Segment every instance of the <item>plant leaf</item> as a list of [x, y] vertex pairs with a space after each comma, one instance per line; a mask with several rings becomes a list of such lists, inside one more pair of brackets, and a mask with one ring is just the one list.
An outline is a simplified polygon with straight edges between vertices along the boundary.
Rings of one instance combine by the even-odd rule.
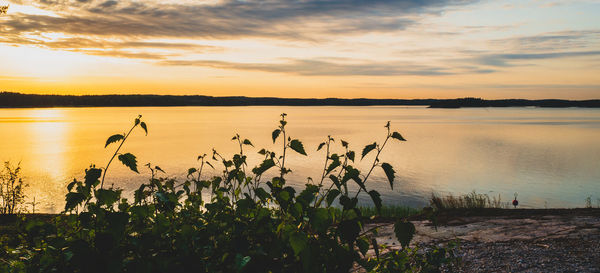
[[406, 141], [401, 134], [397, 132], [393, 132], [391, 137], [400, 141]]
[[366, 192], [367, 190], [362, 180], [359, 176], [360, 174], [360, 170], [356, 169], [351, 166], [347, 166], [346, 168], [346, 172], [343, 177], [341, 183], [344, 184], [351, 179], [353, 180]]
[[241, 254], [237, 254], [235, 258], [235, 267], [237, 272], [241, 272], [242, 270], [251, 259], [251, 257], [249, 256], [242, 256]]
[[275, 129], [272, 133], [272, 139], [274, 144], [276, 140], [277, 139], [281, 132], [281, 130], [279, 129]]
[[266, 192], [263, 188], [257, 188], [255, 191], [255, 195], [259, 197], [264, 203], [266, 201], [272, 196]]
[[130, 153], [125, 153], [127, 154], [122, 154], [118, 156], [118, 158], [124, 165], [128, 167], [133, 171], [137, 173], [139, 173], [137, 167], [137, 161], [135, 155], [134, 155]]
[[336, 168], [341, 165], [341, 162], [339, 160], [339, 156], [336, 154], [332, 154], [331, 157], [332, 162], [331, 163], [328, 167], [326, 171], [326, 174], [328, 174]]
[[77, 180], [74, 179], [73, 182], [69, 183], [67, 187], [68, 191], [70, 192], [75, 185], [77, 184]]
[[332, 182], [339, 188], [337, 189], [341, 189], [341, 185], [339, 180], [336, 176], [332, 175], [329, 176], [329, 177]]
[[365, 256], [369, 248], [369, 244], [370, 245], [368, 240], [366, 237], [362, 237], [357, 240], [357, 245], [359, 249], [359, 250], [363, 256]]
[[343, 140], [341, 140], [341, 142], [342, 146], [347, 148], [348, 146], [348, 142], [347, 142]]
[[165, 171], [158, 166], [155, 166], [155, 169], [163, 173], [165, 173]]
[[377, 210], [378, 214], [380, 213], [382, 205], [382, 200], [379, 193], [377, 191], [373, 190], [372, 190], [368, 192], [368, 193], [373, 201]]
[[318, 232], [324, 234], [331, 225], [332, 224], [332, 220], [328, 210], [325, 208], [318, 208], [313, 212], [315, 213], [310, 214], [310, 222], [313, 228]]
[[376, 148], [377, 144], [375, 141], [374, 143], [365, 146], [362, 152], [362, 155], [361, 160], [370, 152]]
[[386, 163], [383, 163], [381, 166], [385, 173], [387, 177], [390, 184], [392, 191], [393, 189], [393, 184], [395, 177], [395, 172], [393, 168], [390, 164]]
[[346, 153], [346, 155], [348, 158], [349, 159], [354, 162], [355, 157], [355, 153], [354, 151], [350, 151]]
[[146, 135], [148, 134], [148, 131], [147, 126], [145, 122], [141, 122], [140, 125], [143, 130], [144, 130]]
[[111, 136], [107, 139], [105, 146], [105, 148], [112, 143], [120, 141], [124, 138], [124, 135], [120, 134], [116, 134]]
[[406, 222], [401, 219], [400, 219], [395, 223], [394, 228], [394, 230], [396, 237], [401, 244], [403, 248], [409, 247], [408, 246], [414, 235], [416, 231], [414, 224], [410, 222]]
[[320, 143], [317, 149], [318, 152], [320, 149], [322, 149], [323, 146], [327, 144], [324, 142], [322, 143]]
[[70, 192], [66, 194], [66, 198], [65, 211], [69, 211], [74, 209], [85, 200], [85, 195], [81, 193], [74, 192]]
[[306, 156], [307, 155], [304, 149], [304, 147], [301, 141], [294, 139], [295, 140], [291, 140], [290, 144], [290, 148], [299, 153]]
[[373, 238], [371, 242], [376, 255], [377, 259], [379, 259], [379, 246], [377, 242], [376, 238]]
[[289, 239], [290, 244], [295, 254], [296, 255], [297, 255], [301, 252], [307, 247], [308, 243], [308, 241], [306, 235], [302, 232], [296, 232], [291, 235]]
[[326, 199], [328, 206], [332, 206], [331, 205], [334, 201], [336, 197], [340, 194], [340, 191], [336, 189], [333, 189], [327, 194]]
[[120, 199], [121, 194], [120, 190], [103, 189], [99, 189], [95, 191], [95, 195], [98, 205], [106, 205], [110, 207], [111, 206]]
[[350, 243], [354, 242], [355, 240], [358, 236], [361, 230], [361, 227], [359, 221], [358, 223], [355, 219], [353, 220], [345, 220], [341, 222], [340, 223], [338, 229], [340, 232], [340, 236], [343, 241]]
[[265, 159], [260, 165], [260, 166], [253, 168], [252, 172], [257, 175], [261, 175], [262, 174], [269, 169], [274, 166], [275, 166], [275, 164], [274, 160], [270, 159]]
[[250, 140], [246, 139], [244, 139], [243, 144], [248, 145], [254, 147], [254, 146], [251, 142]]

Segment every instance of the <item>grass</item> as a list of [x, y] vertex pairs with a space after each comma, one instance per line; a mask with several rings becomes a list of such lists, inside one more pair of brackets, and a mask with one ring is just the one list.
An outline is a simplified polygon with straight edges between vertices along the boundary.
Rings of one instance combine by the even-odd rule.
[[[367, 218], [376, 217], [381, 220], [381, 218], [387, 219], [396, 218], [405, 218], [421, 214], [423, 209], [419, 209], [406, 206], [396, 205], [382, 205], [380, 213], [377, 213], [376, 207], [357, 207], [357, 209], [361, 211], [361, 215]], [[335, 207], [336, 215], [341, 216], [341, 209]]]
[[399, 217], [403, 218], [413, 216], [421, 213], [421, 209], [411, 208], [413, 207], [395, 205], [391, 206], [387, 206], [383, 205], [379, 214], [378, 214], [375, 207], [358, 207], [364, 217], [370, 217], [375, 216], [388, 217]]
[[432, 194], [430, 201], [431, 206], [437, 210], [452, 209], [471, 209], [494, 208], [509, 208], [509, 202], [503, 202], [500, 195], [490, 197], [489, 195], [477, 193], [474, 191], [468, 194], [456, 196], [452, 195], [440, 196], [436, 194]]

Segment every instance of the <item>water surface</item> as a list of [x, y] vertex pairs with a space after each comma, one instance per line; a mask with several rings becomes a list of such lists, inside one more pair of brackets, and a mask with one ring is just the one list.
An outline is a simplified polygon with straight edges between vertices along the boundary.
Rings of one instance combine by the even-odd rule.
[[[391, 143], [382, 156], [382, 161], [391, 163], [397, 171], [396, 187], [391, 191], [382, 170], [377, 169], [368, 186], [381, 191], [385, 203], [423, 206], [432, 192], [461, 194], [475, 191], [501, 197], [508, 202], [516, 191], [523, 207], [579, 207], [584, 205], [586, 197], [591, 196], [594, 201], [600, 197], [600, 109], [567, 108], [563, 109], [515, 108], [432, 109], [422, 107], [379, 106], [369, 107], [155, 107], [0, 109], [0, 161], [21, 162], [28, 185], [27, 197], [36, 197], [38, 211], [57, 212], [63, 208], [66, 185], [74, 178], [82, 179], [85, 168], [93, 164], [104, 167], [116, 146], [104, 147], [105, 139], [112, 134], [125, 132], [139, 113], [150, 127], [148, 137], [140, 130], [133, 133], [122, 151], [136, 154], [140, 164], [140, 174], [135, 174], [117, 162], [109, 170], [106, 182], [131, 192], [150, 176], [142, 165], [150, 162], [167, 171], [167, 175], [183, 179], [188, 168], [197, 166], [196, 156], [211, 152], [213, 147], [226, 156], [232, 154], [239, 148], [230, 138], [236, 133], [251, 140], [256, 147], [248, 150], [251, 165], [261, 163], [256, 152], [263, 147], [277, 151], [281, 146], [271, 142], [271, 131], [276, 128], [280, 112], [288, 113], [288, 131], [290, 135], [303, 141], [309, 156], [294, 155], [286, 162], [293, 171], [289, 182], [299, 187], [306, 183], [308, 177], [319, 178], [323, 167], [324, 153], [315, 149], [328, 135], [350, 142], [350, 147], [359, 153], [366, 144], [385, 138], [385, 122], [391, 121], [393, 130], [399, 131], [408, 141]], [[373, 158], [368, 156], [359, 165], [365, 170]]]

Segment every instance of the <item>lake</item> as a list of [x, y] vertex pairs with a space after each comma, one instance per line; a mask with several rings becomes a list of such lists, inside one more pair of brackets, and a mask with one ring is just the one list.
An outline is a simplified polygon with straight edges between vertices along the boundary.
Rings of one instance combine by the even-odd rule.
[[[565, 108], [557, 109], [535, 108], [495, 108], [431, 109], [424, 107], [379, 106], [363, 107], [281, 107], [246, 106], [242, 107], [148, 107], [0, 109], [0, 161], [21, 162], [26, 181], [28, 202], [35, 196], [37, 212], [60, 212], [63, 207], [67, 184], [75, 178], [83, 179], [85, 168], [93, 164], [104, 167], [117, 146], [113, 144], [105, 149], [104, 144], [109, 136], [129, 129], [137, 115], [141, 114], [149, 129], [147, 137], [142, 130], [135, 130], [121, 151], [136, 154], [141, 174], [135, 174], [116, 161], [109, 170], [105, 183], [122, 188], [129, 194], [150, 176], [144, 165], [149, 162], [165, 170], [167, 176], [184, 179], [189, 167], [198, 167], [197, 156], [211, 153], [213, 147], [223, 155], [231, 155], [240, 148], [231, 139], [236, 133], [251, 140], [255, 147], [246, 150], [251, 167], [261, 162], [257, 153], [262, 147], [280, 152], [281, 143], [273, 144], [270, 133], [278, 126], [279, 113], [287, 113], [289, 135], [302, 141], [309, 156], [292, 153], [286, 164], [294, 172], [288, 177], [289, 183], [301, 188], [307, 181], [307, 177], [320, 178], [325, 152], [315, 149], [329, 134], [337, 140], [344, 139], [359, 155], [365, 145], [385, 139], [385, 123], [391, 120], [392, 130], [400, 132], [408, 141], [390, 143], [382, 154], [382, 161], [393, 165], [397, 175], [395, 187], [391, 190], [382, 170], [377, 168], [367, 187], [380, 191], [385, 204], [400, 204], [418, 207], [426, 205], [432, 193], [461, 194], [473, 191], [501, 197], [503, 201], [511, 201], [516, 191], [522, 207], [584, 207], [586, 197], [590, 196], [595, 204], [600, 195], [600, 109]], [[364, 171], [374, 159], [372, 155], [356, 162]], [[338, 140], [333, 151], [343, 151]], [[218, 175], [218, 169], [205, 175]]]

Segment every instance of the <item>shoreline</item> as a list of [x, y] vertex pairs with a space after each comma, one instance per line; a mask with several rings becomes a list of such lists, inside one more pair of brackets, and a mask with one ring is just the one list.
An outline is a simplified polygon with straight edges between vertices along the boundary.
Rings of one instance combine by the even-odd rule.
[[492, 107], [496, 108], [515, 107], [564, 108], [600, 108], [600, 99], [577, 100], [555, 99], [495, 99], [491, 100], [476, 98], [434, 99], [384, 99], [362, 98], [290, 98], [266, 97], [224, 96], [220, 97], [200, 95], [144, 95], [138, 94], [116, 95], [51, 95], [29, 94], [10, 92], [0, 92], [0, 108], [38, 108], [61, 107], [166, 107], [189, 106], [425, 106], [431, 108], [455, 109], [460, 108], [485, 108]]

